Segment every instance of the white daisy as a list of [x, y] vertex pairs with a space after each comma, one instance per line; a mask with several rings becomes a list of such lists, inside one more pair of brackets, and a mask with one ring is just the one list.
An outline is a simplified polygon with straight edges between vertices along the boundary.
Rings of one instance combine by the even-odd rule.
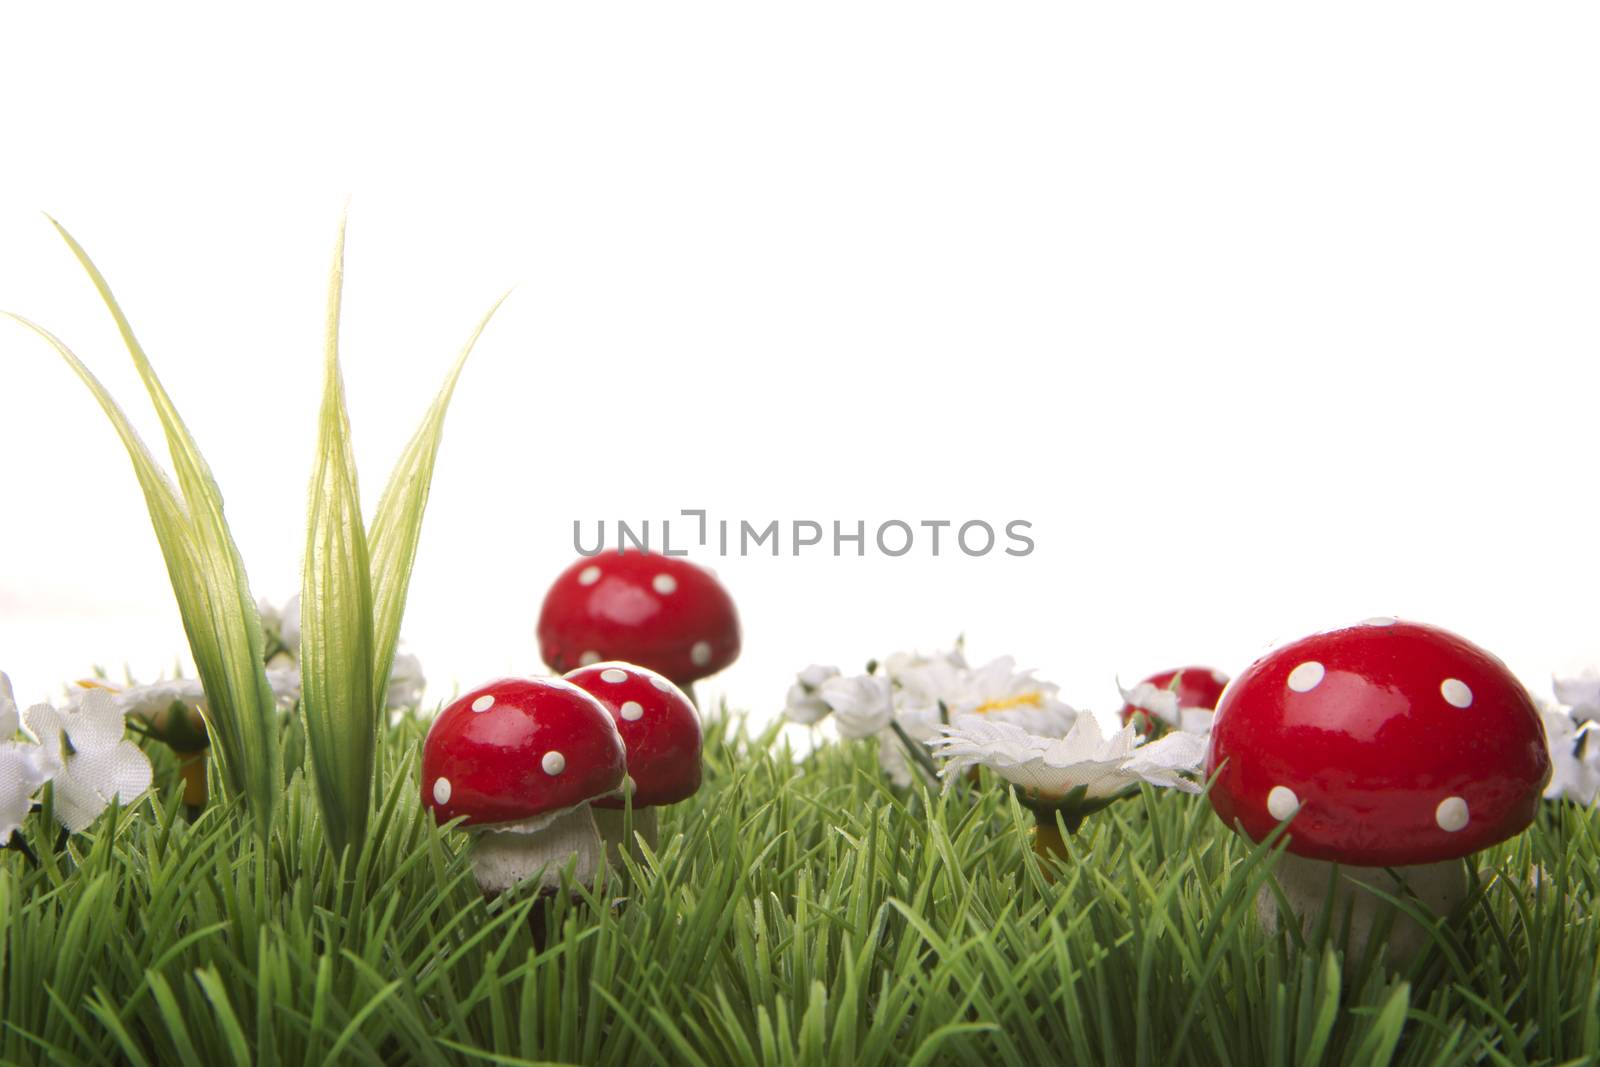
[[114, 696], [104, 689], [87, 690], [78, 708], [59, 710], [47, 703], [29, 707], [24, 717], [29, 731], [38, 737], [46, 760], [52, 767], [54, 814], [70, 832], [85, 830], [114, 798], [129, 805], [151, 785], [152, 772], [148, 759], [137, 745], [125, 739], [126, 722]]
[[[202, 683], [196, 678], [159, 679], [151, 683], [119, 687], [100, 682], [82, 682], [68, 696], [68, 708], [78, 708], [89, 693], [100, 691], [111, 694], [118, 709], [124, 714], [147, 719], [166, 709], [176, 701], [204, 711], [209, 707]], [[297, 666], [267, 668], [265, 672], [270, 687], [277, 701], [282, 704], [290, 704], [299, 699], [302, 680]]]
[[419, 658], [409, 653], [397, 653], [393, 662], [387, 691], [386, 704], [387, 709], [394, 710], [414, 707], [419, 703], [426, 685], [426, 680]]
[[837, 667], [812, 664], [797, 674], [795, 683], [789, 688], [783, 713], [789, 721], [804, 725], [814, 724], [828, 715], [831, 709], [820, 695], [821, 686], [830, 679], [839, 677], [841, 673]]
[[884, 673], [897, 682], [908, 672], [921, 668], [938, 664], [942, 664], [963, 672], [970, 669], [965, 657], [961, 642], [958, 641], [956, 647], [950, 650], [927, 654], [914, 651], [894, 653], [885, 658], [882, 665]]
[[945, 702], [951, 720], [964, 716], [978, 716], [992, 721], [1014, 725], [1039, 736], [1058, 737], [1066, 734], [1078, 716], [1076, 710], [1057, 698], [1059, 686], [1034, 678], [1032, 670], [1018, 671], [1011, 656], [1002, 656], [981, 667], [965, 672], [959, 691], [951, 693]]
[[1031, 796], [1046, 802], [1062, 800], [1081, 788], [1083, 800], [1109, 799], [1140, 782], [1199, 794], [1201, 785], [1183, 775], [1197, 772], [1205, 756], [1205, 739], [1179, 731], [1144, 745], [1132, 724], [1124, 727], [1107, 740], [1095, 716], [1081, 714], [1064, 737], [1039, 736], [1013, 724], [986, 716], [963, 716], [940, 730], [941, 735], [929, 745], [944, 763], [941, 772], [947, 784], [974, 766], [987, 767]]
[[298, 662], [300, 639], [300, 596], [296, 594], [290, 598], [280, 607], [264, 599], [258, 603], [258, 614], [262, 623], [263, 635], [269, 653], [266, 664], [270, 667], [284, 668], [296, 666]]
[[1127, 705], [1145, 712], [1170, 727], [1187, 732], [1203, 735], [1210, 733], [1214, 712], [1210, 708], [1180, 707], [1178, 693], [1172, 689], [1157, 686], [1149, 682], [1141, 682], [1131, 690], [1123, 687], [1118, 680], [1117, 687]]
[[892, 713], [890, 683], [887, 677], [880, 675], [861, 675], [852, 677], [832, 677], [823, 682], [819, 688], [819, 697], [831, 709], [838, 732], [843, 738], [862, 738], [875, 735], [889, 728]]
[[1551, 779], [1543, 795], [1547, 800], [1567, 799], [1583, 806], [1591, 805], [1600, 791], [1600, 726], [1592, 721], [1580, 723], [1566, 712], [1546, 708], [1541, 710], [1552, 768]]
[[1568, 708], [1572, 717], [1580, 722], [1591, 721], [1600, 721], [1600, 671], [1589, 667], [1574, 677], [1553, 679], [1553, 688], [1557, 701]]
[[9, 677], [0, 671], [0, 845], [4, 845], [31, 810], [34, 795], [49, 779], [55, 768], [40, 745], [15, 739], [21, 725]]

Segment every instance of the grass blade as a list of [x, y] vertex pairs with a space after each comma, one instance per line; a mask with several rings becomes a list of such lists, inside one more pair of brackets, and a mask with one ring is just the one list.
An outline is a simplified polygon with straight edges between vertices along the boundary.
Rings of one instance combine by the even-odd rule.
[[[182, 498], [187, 547], [180, 574], [163, 538], [163, 548], [196, 666], [207, 695], [212, 729], [225, 785], [244, 795], [260, 836], [267, 837], [275, 801], [281, 790], [281, 759], [274, 698], [264, 673], [261, 627], [241, 556], [225, 519], [223, 498], [209, 468], [100, 271], [67, 229], [50, 219], [92, 281], [115, 322], [161, 421]], [[164, 506], [160, 515], [152, 508], [152, 522], [171, 522], [171, 511]], [[91, 383], [104, 409], [109, 399]], [[82, 378], [86, 373], [75, 359], [69, 359]]]
[[369, 808], [379, 724], [373, 670], [373, 605], [367, 544], [360, 508], [360, 495], [338, 355], [338, 342], [343, 270], [344, 232], [341, 226], [330, 283], [324, 382], [316, 466], [311, 485], [307, 542], [301, 604], [301, 669], [306, 738], [320, 804], [335, 857], [364, 839]]

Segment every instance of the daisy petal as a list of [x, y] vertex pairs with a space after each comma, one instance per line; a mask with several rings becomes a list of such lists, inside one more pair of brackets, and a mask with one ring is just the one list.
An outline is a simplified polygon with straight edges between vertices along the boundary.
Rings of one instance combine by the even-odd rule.
[[0, 672], [0, 742], [10, 741], [20, 727], [20, 718], [10, 679], [4, 672]]

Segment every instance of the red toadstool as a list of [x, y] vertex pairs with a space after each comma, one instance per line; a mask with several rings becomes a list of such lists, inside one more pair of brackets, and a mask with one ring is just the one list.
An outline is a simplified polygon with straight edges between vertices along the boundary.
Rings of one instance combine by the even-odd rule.
[[655, 670], [692, 694], [692, 684], [725, 668], [738, 657], [741, 642], [738, 616], [731, 598], [711, 572], [684, 559], [647, 552], [611, 550], [575, 562], [554, 581], [543, 602], [537, 629], [542, 659], [554, 671], [563, 672], [605, 661], [622, 661]]
[[1201, 726], [1209, 727], [1209, 713], [1214, 711], [1229, 680], [1228, 675], [1218, 669], [1202, 666], [1190, 666], [1156, 673], [1142, 680], [1131, 690], [1122, 690], [1126, 702], [1120, 712], [1122, 723], [1134, 722], [1141, 734], [1161, 733], [1170, 728], [1188, 729], [1192, 732], [1204, 732]]
[[[1431, 626], [1382, 618], [1306, 638], [1276, 649], [1253, 664], [1228, 688], [1218, 708], [1206, 762], [1214, 809], [1226, 824], [1259, 841], [1288, 819], [1286, 850], [1274, 872], [1287, 902], [1308, 929], [1326, 904], [1329, 888], [1335, 886], [1333, 908], [1351, 908], [1351, 953], [1363, 951], [1374, 920], [1388, 909], [1382, 898], [1368, 891], [1349, 892], [1349, 881], [1362, 882], [1392, 896], [1413, 896], [1438, 915], [1449, 915], [1466, 897], [1462, 858], [1514, 835], [1530, 825], [1551, 770], [1542, 725], [1534, 700], [1500, 660], [1458, 636]], [[1426, 943], [1425, 931], [1403, 914], [1396, 914], [1387, 953], [1402, 965]], [[1257, 910], [1269, 930], [1277, 925], [1276, 897], [1264, 886]]]
[[596, 824], [609, 850], [624, 844], [639, 858], [635, 842], [624, 833], [625, 807], [631, 802], [633, 830], [653, 851], [657, 844], [657, 806], [675, 804], [698, 791], [702, 776], [702, 732], [695, 706], [679, 688], [659, 673], [629, 663], [609, 662], [580, 668], [565, 675], [568, 681], [593, 695], [611, 714], [626, 746], [628, 773], [622, 792], [628, 796], [610, 795], [593, 803]]
[[537, 874], [542, 888], [558, 887], [563, 866], [575, 860], [573, 878], [591, 884], [605, 858], [588, 802], [621, 787], [625, 774], [625, 747], [609, 714], [591, 695], [561, 679], [507, 679], [491, 682], [464, 695], [442, 711], [427, 735], [422, 761], [422, 800], [440, 823], [465, 815], [465, 829], [475, 832], [471, 852], [476, 879], [486, 893], [500, 893]]

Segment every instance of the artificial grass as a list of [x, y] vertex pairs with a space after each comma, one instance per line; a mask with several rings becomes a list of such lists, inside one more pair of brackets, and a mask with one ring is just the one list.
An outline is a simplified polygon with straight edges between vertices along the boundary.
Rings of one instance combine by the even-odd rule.
[[242, 806], [214, 803], [192, 825], [184, 819], [174, 765], [157, 749], [159, 796], [105, 817], [58, 852], [46, 811], [25, 828], [40, 865], [0, 852], [0, 1062], [24, 1064], [746, 1064], [1468, 1064], [1600, 1063], [1600, 812], [1550, 806], [1532, 831], [1472, 860], [1482, 879], [1466, 919], [1404, 974], [1258, 931], [1252, 900], [1274, 857], [1227, 832], [1202, 798], [1152, 790], [1091, 817], [1069, 844], [1072, 855], [1046, 878], [1029, 852], [1029, 817], [1002, 788], [896, 792], [882, 779], [869, 743], [824, 746], [797, 763], [774, 730], [752, 738], [737, 723], [709, 731], [705, 788], [663, 815], [660, 853], [572, 903], [523, 895], [486, 903], [462, 857], [463, 834], [435, 828], [420, 806], [415, 763], [427, 722], [409, 718], [383, 733], [369, 845], [352, 868], [334, 869], [309, 784], [297, 772], [279, 803], [269, 843], [258, 839]]

